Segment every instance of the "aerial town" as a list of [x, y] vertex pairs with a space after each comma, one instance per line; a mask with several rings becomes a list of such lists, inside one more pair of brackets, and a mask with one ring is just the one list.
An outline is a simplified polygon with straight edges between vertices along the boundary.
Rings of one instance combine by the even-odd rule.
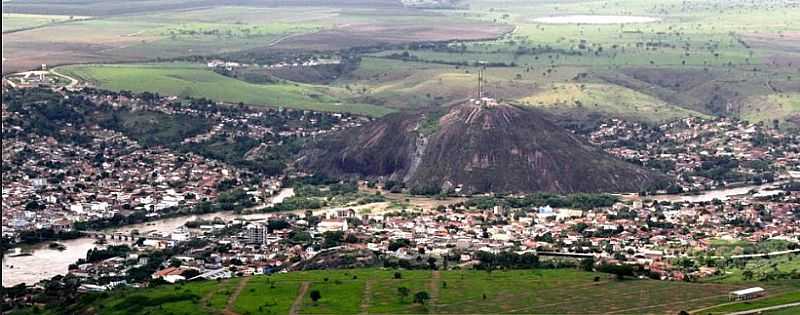
[[502, 0], [177, 0], [155, 1], [97, 0], [3, 0], [0, 198], [0, 314], [9, 315], [550, 314], [800, 315], [800, 0]]
[[[654, 127], [613, 119], [586, 133], [588, 139], [611, 154], [642, 165], [659, 168], [676, 179], [676, 184], [654, 194], [547, 194], [406, 196], [392, 181], [320, 182], [301, 172], [253, 178], [258, 171], [239, 161], [158, 144], [158, 139], [133, 135], [139, 142], [103, 123], [83, 127], [64, 123], [56, 135], [38, 132], [38, 127], [20, 123], [28, 112], [3, 103], [4, 162], [3, 203], [3, 235], [9, 239], [33, 240], [43, 232], [65, 237], [76, 231], [107, 245], [69, 266], [69, 275], [79, 278], [85, 290], [106, 290], [122, 284], [139, 285], [158, 278], [170, 282], [199, 278], [208, 279], [295, 270], [383, 265], [413, 268], [485, 265], [484, 254], [535, 253], [544, 264], [571, 265], [588, 258], [597, 263], [641, 265], [648, 277], [663, 280], [686, 280], [721, 275], [735, 257], [797, 254], [800, 231], [793, 223], [800, 218], [800, 185], [793, 181], [800, 173], [800, 137], [729, 118], [710, 120], [692, 118]], [[178, 141], [182, 147], [235, 137], [265, 141], [246, 149], [245, 157], [298, 138], [314, 137], [337, 130], [356, 127], [370, 120], [353, 116], [285, 110], [225, 110], [221, 105], [185, 106], [168, 97], [61, 91], [58, 98], [81, 98], [81, 103], [117, 113], [156, 113], [189, 119], [197, 116], [211, 122], [208, 127]], [[210, 214], [172, 230], [103, 233], [93, 230], [186, 214]], [[238, 215], [213, 216], [211, 203], [231, 194], [237, 190], [247, 202], [220, 210], [234, 210]], [[720, 242], [744, 242], [757, 245], [731, 248], [719, 246]], [[800, 273], [780, 273], [755, 276], [797, 278]], [[355, 197], [337, 199], [346, 191]]]

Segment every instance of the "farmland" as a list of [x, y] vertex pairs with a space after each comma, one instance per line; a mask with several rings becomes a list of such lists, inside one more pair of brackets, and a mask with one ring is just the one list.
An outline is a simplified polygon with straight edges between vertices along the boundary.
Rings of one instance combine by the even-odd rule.
[[[295, 6], [271, 6], [267, 3], [260, 4], [217, 6], [210, 7], [199, 2], [187, 1], [174, 1], [139, 3], [133, 9], [123, 1], [97, 2], [94, 11], [81, 5], [60, 4], [48, 6], [38, 0], [24, 3], [4, 3], [4, 31], [6, 30], [5, 13], [27, 14], [34, 12], [63, 15], [96, 13], [94, 19], [47, 25], [34, 29], [3, 35], [4, 73], [29, 69], [43, 63], [54, 64], [149, 61], [153, 59], [216, 54], [257, 49], [340, 49], [371, 42], [407, 42], [417, 40], [435, 40], [493, 38], [498, 33], [510, 30], [510, 25], [501, 25], [392, 7], [382, 10], [375, 8], [375, 2], [366, 7], [335, 7], [313, 2]], [[17, 19], [8, 21], [20, 27], [25, 25]], [[31, 23], [36, 21], [30, 16]]]
[[48, 15], [26, 14], [10, 14], [2, 13], [2, 28], [3, 32], [17, 31], [30, 28], [39, 27], [53, 23], [75, 20], [88, 18], [86, 17], [81, 17], [58, 15]]
[[[200, 56], [252, 63], [252, 56], [269, 56], [278, 53], [343, 54], [356, 47], [372, 47], [358, 54], [361, 63], [322, 85], [255, 87], [226, 79], [229, 88], [246, 88], [237, 96], [225, 94], [235, 92], [193, 90], [185, 71], [174, 75], [183, 78], [182, 84], [169, 83], [157, 91], [167, 94], [202, 96], [218, 100], [262, 104], [297, 102], [297, 108], [316, 108], [318, 104], [352, 104], [340, 107], [322, 106], [327, 110], [379, 113], [375, 107], [406, 111], [448, 105], [474, 96], [478, 67], [487, 67], [487, 94], [497, 99], [535, 107], [569, 118], [615, 117], [655, 124], [690, 116], [733, 116], [786, 129], [800, 128], [800, 68], [800, 8], [788, 1], [765, 2], [709, 0], [689, 2], [676, 0], [660, 1], [625, 0], [612, 2], [580, 1], [469, 0], [459, 9], [428, 10], [405, 8], [393, 1], [370, 2], [344, 1], [335, 5], [312, 1], [299, 5], [271, 5], [236, 0], [209, 7], [198, 2], [173, 0], [161, 2], [147, 1], [133, 9], [122, 1], [98, 2], [94, 19], [52, 24], [4, 36], [4, 72], [32, 68], [41, 64], [136, 63], [179, 59]], [[86, 9], [62, 3], [46, 7], [43, 0], [4, 4], [5, 11], [21, 14], [89, 15]], [[93, 71], [83, 67], [79, 77], [111, 89], [145, 90], [138, 80], [121, 80], [109, 85], [109, 70]], [[165, 71], [134, 72], [136, 79], [156, 75], [154, 82], [163, 82]], [[138, 69], [138, 65], [126, 65], [116, 71]], [[200, 75], [196, 84], [200, 86], [207, 77]]]
[[[426, 313], [443, 314], [466, 313], [611, 313], [668, 313], [710, 307], [727, 302], [727, 292], [751, 284], [706, 284], [644, 280], [613, 280], [605, 274], [565, 270], [523, 270], [486, 272], [482, 271], [422, 271], [367, 269], [299, 272], [162, 286], [134, 291], [124, 289], [105, 294], [92, 295], [82, 307], [92, 308], [99, 314], [129, 314], [138, 313], [163, 314], [211, 314], [227, 310], [243, 314], [284, 314], [292, 310], [299, 314], [360, 313]], [[776, 283], [758, 284], [769, 289], [771, 298], [745, 304], [724, 304], [724, 309], [748, 309], [752, 306], [773, 305], [798, 299], [797, 293], [784, 293], [797, 289], [796, 284]], [[413, 294], [426, 291], [431, 299], [424, 304], [414, 303]], [[314, 302], [310, 297], [312, 291], [319, 291], [321, 298]], [[398, 293], [401, 287], [407, 288], [410, 293], [407, 297]]]

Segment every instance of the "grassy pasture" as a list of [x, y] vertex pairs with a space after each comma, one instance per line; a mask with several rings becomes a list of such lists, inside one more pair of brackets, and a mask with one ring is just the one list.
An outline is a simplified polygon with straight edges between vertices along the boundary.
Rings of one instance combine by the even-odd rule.
[[101, 88], [112, 90], [128, 90], [138, 92], [147, 91], [182, 97], [208, 98], [214, 100], [232, 103], [242, 102], [246, 104], [277, 106], [312, 110], [348, 112], [378, 116], [388, 113], [389, 109], [370, 105], [360, 104], [341, 103], [330, 94], [337, 93], [330, 88], [288, 83], [263, 85], [248, 83], [218, 74], [208, 69], [203, 65], [177, 63], [173, 64], [100, 65], [90, 65], [70, 66], [59, 68], [60, 72], [92, 83]]
[[[85, 3], [87, 7], [94, 7], [98, 13], [96, 19], [65, 24], [46, 25], [40, 28], [3, 36], [4, 58], [4, 73], [26, 70], [44, 63], [57, 65], [79, 63], [128, 62], [152, 61], [157, 58], [174, 58], [183, 56], [210, 55], [255, 49], [280, 48], [346, 48], [370, 42], [407, 42], [415, 40], [444, 40], [465, 36], [488, 38], [510, 27], [478, 26], [475, 21], [433, 13], [400, 9], [382, 9], [354, 6], [326, 7], [323, 1], [315, 6], [308, 5], [248, 6], [197, 6], [193, 3], [171, 0], [160, 3], [153, 1], [138, 1], [134, 4], [118, 1]], [[14, 12], [38, 12], [45, 15], [63, 11], [65, 16], [78, 12], [81, 8], [63, 2], [49, 7], [39, 1], [9, 5]], [[8, 23], [21, 24], [11, 20], [7, 22], [4, 13], [4, 31]], [[314, 35], [322, 29], [330, 33]], [[301, 38], [289, 37], [297, 34], [306, 34]], [[115, 14], [104, 14], [106, 8]], [[448, 31], [442, 31], [436, 27], [444, 27]], [[124, 15], [117, 14], [126, 11]]]
[[[222, 86], [204, 86], [207, 74], [185, 70], [175, 74], [133, 71], [134, 78], [154, 76], [164, 94], [207, 96], [220, 100], [261, 104], [285, 103], [289, 106], [379, 114], [385, 108], [408, 110], [443, 105], [475, 96], [475, 66], [452, 66], [444, 63], [503, 63], [514, 66], [490, 68], [487, 74], [487, 94], [506, 100], [529, 104], [560, 114], [597, 114], [651, 122], [660, 122], [693, 115], [737, 115], [744, 119], [769, 123], [777, 119], [781, 128], [796, 128], [800, 123], [797, 106], [800, 64], [800, 11], [785, 2], [762, 3], [747, 0], [643, 1], [470, 0], [467, 10], [412, 10], [384, 7], [379, 9], [358, 4], [336, 6], [327, 4], [265, 6], [228, 4], [203, 8], [181, 0], [158, 1], [145, 1], [134, 6], [123, 1], [89, 1], [87, 5], [97, 8], [99, 19], [56, 24], [3, 36], [4, 72], [38, 67], [41, 63], [58, 64], [149, 61], [191, 55], [210, 55], [276, 49], [326, 50], [381, 43], [491, 37], [514, 25], [514, 32], [499, 39], [453, 43], [450, 49], [398, 49], [376, 52], [363, 58], [360, 68], [327, 86], [291, 85], [246, 85], [226, 79]], [[574, 14], [658, 17], [659, 22], [636, 24], [542, 24], [535, 18]], [[85, 70], [85, 77], [116, 89], [142, 90], [153, 87], [109, 72]], [[45, 9], [45, 0], [31, 0], [10, 5], [17, 12], [74, 14], [78, 8], [62, 2]], [[382, 57], [405, 52], [422, 62], [403, 62]], [[125, 16], [102, 13], [129, 11]]]
[[4, 13], [2, 15], [2, 28], [3, 32], [7, 32], [41, 26], [53, 23], [80, 19], [84, 19], [87, 17], [80, 17], [60, 15], [22, 14]]
[[745, 261], [743, 266], [734, 267], [726, 270], [724, 275], [711, 279], [711, 281], [729, 283], [741, 283], [750, 281], [752, 280], [744, 278], [744, 271], [748, 270], [753, 273], [753, 279], [758, 279], [763, 275], [775, 271], [786, 273], [796, 270], [800, 270], [800, 256], [795, 255], [791, 256], [783, 256], [766, 259], [752, 259]]
[[742, 114], [742, 118], [753, 122], [763, 122], [769, 126], [773, 126], [773, 121], [777, 120], [780, 127], [789, 128], [800, 128], [800, 93], [783, 93], [779, 94], [771, 94], [763, 96], [757, 96], [749, 98], [743, 103]]
[[[206, 314], [220, 312], [226, 308], [241, 314], [286, 314], [299, 296], [298, 314], [353, 314], [362, 312], [402, 314], [522, 313], [549, 314], [578, 313], [676, 313], [681, 310], [689, 310], [719, 306], [727, 309], [727, 291], [760, 284], [769, 290], [771, 298], [751, 302], [750, 308], [766, 304], [773, 305], [798, 298], [795, 291], [796, 284], [747, 283], [733, 284], [672, 282], [647, 280], [617, 281], [605, 274], [581, 272], [572, 270], [526, 270], [485, 272], [479, 271], [414, 271], [400, 270], [401, 279], [394, 279], [394, 270], [370, 269], [295, 272], [218, 281], [197, 282], [144, 289], [128, 289], [116, 291], [87, 305], [99, 314]], [[429, 292], [431, 299], [425, 305], [413, 304], [413, 294], [421, 291]], [[314, 303], [308, 295], [314, 290], [320, 290], [321, 299]], [[410, 293], [408, 297], [400, 297], [398, 287], [407, 287]], [[246, 284], [237, 297], [235, 290], [244, 280]], [[226, 304], [231, 295], [234, 303]], [[738, 309], [746, 306], [734, 306]]]
[[585, 110], [604, 113], [610, 116], [619, 117], [635, 120], [653, 122], [665, 122], [689, 116], [709, 117], [700, 113], [669, 104], [657, 98], [637, 91], [613, 84], [592, 84], [565, 83], [552, 85], [542, 92], [520, 99], [523, 104], [539, 107], [558, 112], [571, 112]]
[[[701, 314], [710, 314], [714, 315], [719, 314], [723, 314], [767, 307], [800, 302], [800, 290], [795, 290], [797, 291], [774, 295], [770, 295], [764, 298], [755, 300], [727, 304], [719, 307], [703, 310]], [[786, 314], [792, 314], [791, 312]]]
[[766, 315], [794, 315], [800, 313], [800, 307], [795, 307], [783, 308], [783, 309], [764, 312], [763, 314]]

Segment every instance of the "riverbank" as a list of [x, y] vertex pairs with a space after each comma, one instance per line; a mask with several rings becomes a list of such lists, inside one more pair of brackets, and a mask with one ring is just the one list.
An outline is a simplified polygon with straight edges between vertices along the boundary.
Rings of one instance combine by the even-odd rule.
[[[96, 247], [95, 240], [86, 236], [60, 242], [67, 248], [64, 250], [50, 249], [48, 243], [21, 246], [30, 256], [2, 257], [3, 269], [2, 282], [3, 286], [10, 286], [21, 283], [32, 284], [67, 272], [68, 266], [86, 255], [88, 250]], [[278, 213], [303, 215], [307, 209], [289, 211], [265, 213], [238, 214], [232, 211], [226, 211], [161, 218], [157, 220], [102, 229], [100, 231], [109, 234], [117, 233], [130, 234], [135, 230], [143, 235], [155, 232], [169, 234], [190, 221], [205, 220], [210, 221], [218, 218], [226, 222], [237, 219], [252, 220], [264, 220]], [[353, 209], [360, 213], [369, 211], [374, 214], [406, 209], [434, 209], [441, 205], [451, 204], [465, 201], [465, 198], [451, 197], [443, 199], [384, 192], [383, 194], [388, 201], [351, 207], [331, 207], [312, 210], [312, 213], [317, 214], [340, 209]], [[732, 196], [746, 194], [753, 190], [775, 189], [785, 182], [776, 182], [771, 184], [741, 187], [710, 191], [697, 195], [666, 195], [644, 197], [650, 199], [674, 201], [685, 200], [696, 201], [710, 201], [714, 199], [726, 199]], [[271, 203], [278, 203], [294, 194], [290, 187], [274, 196], [270, 203], [250, 207], [243, 210], [258, 210]], [[119, 241], [109, 241], [110, 244], [124, 243]], [[374, 190], [363, 189], [373, 194]]]
[[[30, 255], [14, 257], [4, 256], [2, 260], [2, 285], [7, 287], [22, 283], [31, 285], [45, 279], [49, 279], [57, 275], [66, 274], [69, 265], [86, 256], [87, 251], [98, 246], [95, 238], [85, 237], [59, 242], [67, 248], [62, 251], [50, 249], [49, 242], [21, 245], [24, 251]], [[237, 213], [233, 211], [226, 211], [169, 217], [146, 222], [106, 228], [98, 231], [108, 234], [120, 233], [129, 234], [135, 231], [143, 235], [157, 232], [169, 234], [188, 222], [202, 220], [210, 221], [218, 218], [226, 222], [240, 219], [251, 221], [265, 220], [277, 214], [289, 214], [304, 215], [307, 209], [273, 212]], [[449, 198], [442, 200], [425, 197], [414, 197], [401, 194], [387, 194], [388, 201], [355, 206], [347, 206], [329, 207], [310, 210], [314, 215], [337, 210], [352, 209], [360, 213], [378, 214], [397, 210], [398, 204], [410, 209], [415, 208], [431, 209], [439, 205], [462, 202], [464, 198]], [[252, 206], [243, 210], [255, 211], [293, 196], [294, 192], [292, 188], [285, 188], [264, 204]], [[133, 243], [134, 239], [128, 241], [108, 240], [108, 245]]]

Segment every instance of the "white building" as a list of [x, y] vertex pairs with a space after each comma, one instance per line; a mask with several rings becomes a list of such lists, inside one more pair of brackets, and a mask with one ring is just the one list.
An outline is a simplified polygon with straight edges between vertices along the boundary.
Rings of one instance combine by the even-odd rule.
[[330, 231], [348, 231], [348, 226], [347, 221], [343, 219], [338, 220], [324, 220], [320, 222], [317, 226], [317, 230], [322, 233]]
[[764, 289], [760, 287], [754, 287], [730, 292], [729, 295], [729, 300], [733, 301], [753, 299], [765, 295], [766, 293]]
[[267, 239], [268, 233], [268, 228], [262, 223], [254, 223], [247, 225], [245, 235], [247, 243], [254, 244], [265, 244]]
[[185, 241], [191, 238], [191, 234], [190, 232], [186, 227], [182, 226], [171, 233], [170, 238], [171, 239], [175, 241]]

